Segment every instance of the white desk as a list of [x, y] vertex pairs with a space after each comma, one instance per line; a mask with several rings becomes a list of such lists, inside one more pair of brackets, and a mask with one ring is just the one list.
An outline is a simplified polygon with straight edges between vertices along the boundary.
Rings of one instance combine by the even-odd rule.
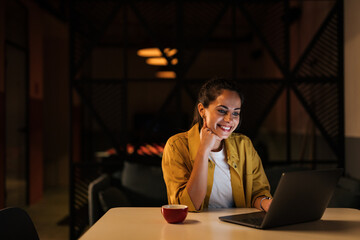
[[219, 216], [257, 211], [253, 209], [223, 209], [216, 211], [209, 211], [198, 213], [189, 213], [183, 224], [168, 224], [163, 218], [160, 212], [160, 208], [112, 208], [79, 239], [84, 240], [99, 240], [122, 239], [126, 240], [131, 239], [181, 240], [188, 239], [192, 240], [197, 239], [215, 240], [222, 239], [235, 239], [240, 240], [252, 239], [279, 240], [283, 239], [300, 240], [320, 239], [333, 240], [360, 239], [360, 211], [355, 209], [343, 208], [328, 208], [323, 216], [322, 220], [313, 222], [292, 225], [274, 228], [266, 230], [260, 230], [239, 225], [223, 222], [218, 219]]

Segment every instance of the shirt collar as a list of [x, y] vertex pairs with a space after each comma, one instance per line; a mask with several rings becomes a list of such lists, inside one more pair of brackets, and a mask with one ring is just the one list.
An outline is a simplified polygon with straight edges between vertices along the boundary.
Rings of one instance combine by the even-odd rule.
[[200, 141], [199, 125], [197, 122], [188, 132], [188, 142], [189, 146], [190, 160], [193, 161], [194, 161], [199, 147]]

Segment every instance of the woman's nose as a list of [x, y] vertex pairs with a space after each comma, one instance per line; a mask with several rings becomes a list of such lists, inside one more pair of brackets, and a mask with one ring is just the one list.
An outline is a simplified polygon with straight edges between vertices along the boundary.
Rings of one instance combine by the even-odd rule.
[[229, 122], [232, 120], [231, 115], [231, 113], [230, 115], [229, 113], [225, 115], [224, 120], [224, 121]]

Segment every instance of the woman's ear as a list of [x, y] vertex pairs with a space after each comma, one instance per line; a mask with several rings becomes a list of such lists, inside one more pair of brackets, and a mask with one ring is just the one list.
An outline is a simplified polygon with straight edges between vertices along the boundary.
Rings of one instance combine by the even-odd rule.
[[202, 103], [199, 103], [197, 107], [198, 109], [199, 115], [203, 118], [204, 118], [205, 110], [205, 109]]

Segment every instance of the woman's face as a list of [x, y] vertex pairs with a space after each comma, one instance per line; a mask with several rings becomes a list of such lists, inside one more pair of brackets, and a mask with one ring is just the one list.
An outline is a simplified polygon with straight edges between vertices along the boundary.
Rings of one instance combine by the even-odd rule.
[[223, 90], [219, 96], [212, 102], [205, 109], [201, 103], [198, 106], [201, 117], [202, 115], [206, 120], [207, 127], [211, 129], [219, 138], [225, 139], [229, 137], [232, 132], [236, 129], [239, 123], [240, 119], [241, 104], [241, 100], [237, 92], [229, 90]]

